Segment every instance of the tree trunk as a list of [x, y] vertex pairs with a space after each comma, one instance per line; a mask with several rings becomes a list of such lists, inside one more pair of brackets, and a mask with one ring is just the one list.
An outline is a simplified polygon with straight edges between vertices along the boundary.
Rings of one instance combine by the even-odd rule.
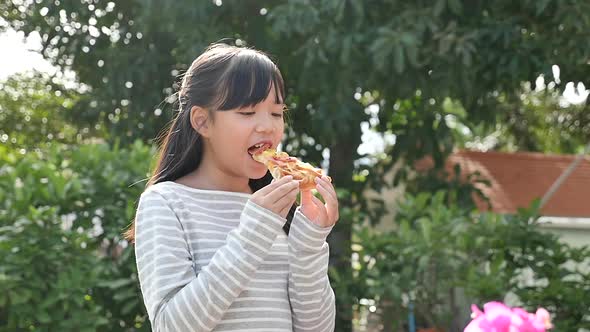
[[[342, 216], [332, 231], [328, 239], [330, 247], [330, 264], [332, 268], [336, 269], [341, 277], [341, 282], [347, 283], [352, 280], [351, 255], [351, 233], [352, 225], [351, 220], [345, 220]], [[330, 148], [330, 156], [329, 173], [336, 188], [352, 188], [352, 173], [354, 166], [354, 160], [357, 156], [356, 149], [360, 142], [352, 142], [350, 139], [356, 140], [357, 135], [360, 141], [360, 135], [350, 134], [348, 142], [343, 140]], [[353, 317], [351, 297], [347, 294], [340, 294], [336, 291], [336, 304], [337, 308], [336, 327], [336, 331], [343, 332], [352, 332], [352, 317]], [[340, 198], [339, 203], [340, 207], [346, 206], [350, 206], [350, 200]]]

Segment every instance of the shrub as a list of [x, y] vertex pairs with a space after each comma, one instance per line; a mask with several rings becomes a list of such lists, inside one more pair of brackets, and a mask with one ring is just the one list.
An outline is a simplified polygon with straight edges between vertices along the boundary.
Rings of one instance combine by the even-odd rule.
[[559, 241], [557, 236], [539, 229], [536, 220], [536, 205], [515, 215], [503, 215], [470, 211], [448, 204], [445, 198], [446, 192], [440, 190], [434, 194], [426, 193], [406, 196], [394, 220], [395, 230], [388, 232], [375, 232], [369, 227], [360, 227], [355, 230], [354, 263], [356, 282], [364, 286], [358, 297], [373, 300], [385, 326], [404, 322], [411, 305], [418, 321], [424, 326], [441, 328], [446, 331], [459, 331], [467, 324], [470, 303], [482, 303], [495, 300], [503, 301], [508, 294], [514, 295], [518, 303], [531, 311], [542, 305], [553, 314], [556, 330], [571, 331], [590, 327], [590, 319], [587, 310], [590, 306], [590, 299], [583, 294], [590, 294], [590, 272], [579, 269], [590, 260], [590, 250], [586, 248], [573, 248]]
[[125, 149], [100, 143], [77, 146], [54, 144], [47, 149], [24, 154], [0, 145], [0, 257], [5, 257], [0, 271], [0, 330], [7, 331], [30, 329], [44, 331], [145, 331], [149, 330], [138, 284], [133, 250], [121, 235], [134, 216], [137, 200], [144, 187], [142, 180], [147, 177], [153, 148], [138, 142]]

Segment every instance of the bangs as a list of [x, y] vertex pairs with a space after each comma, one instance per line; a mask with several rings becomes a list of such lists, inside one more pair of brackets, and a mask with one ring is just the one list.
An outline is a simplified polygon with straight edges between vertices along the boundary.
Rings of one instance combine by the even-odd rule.
[[218, 95], [220, 97], [215, 104], [216, 108], [220, 111], [254, 106], [262, 102], [268, 97], [272, 87], [274, 87], [274, 96], [276, 104], [281, 104], [285, 102], [285, 95], [284, 82], [280, 73], [277, 67], [266, 55], [250, 50], [243, 50], [234, 56], [228, 69], [222, 76], [219, 83]]

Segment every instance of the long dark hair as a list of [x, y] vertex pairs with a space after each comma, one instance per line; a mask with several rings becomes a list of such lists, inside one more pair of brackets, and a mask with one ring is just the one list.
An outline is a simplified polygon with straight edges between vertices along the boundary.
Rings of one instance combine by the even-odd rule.
[[[215, 111], [224, 111], [237, 108], [253, 106], [265, 100], [274, 86], [276, 103], [282, 103], [285, 99], [285, 91], [283, 78], [278, 68], [268, 56], [261, 51], [222, 44], [212, 44], [192, 64], [184, 75], [178, 94], [179, 110], [162, 139], [155, 168], [146, 185], [146, 188], [157, 183], [176, 180], [198, 168], [201, 162], [203, 145], [199, 133], [191, 126], [190, 111], [193, 106], [199, 106], [207, 110], [213, 119]], [[268, 171], [265, 176], [259, 179], [250, 179], [249, 186], [254, 192], [269, 184], [273, 178]], [[293, 204], [287, 216], [287, 222], [283, 228], [287, 235], [297, 205]], [[135, 220], [124, 234], [125, 238], [133, 243], [135, 235]]]

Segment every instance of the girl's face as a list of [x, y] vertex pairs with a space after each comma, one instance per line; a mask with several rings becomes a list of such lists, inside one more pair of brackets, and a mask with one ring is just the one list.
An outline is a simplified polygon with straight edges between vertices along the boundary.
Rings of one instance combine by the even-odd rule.
[[257, 179], [263, 177], [267, 171], [266, 165], [253, 160], [249, 151], [253, 146], [262, 143], [276, 149], [283, 137], [284, 127], [284, 103], [276, 103], [274, 86], [264, 101], [254, 106], [243, 108], [215, 112], [213, 121], [209, 124], [208, 147], [212, 152], [208, 157], [214, 158], [216, 166], [222, 171], [233, 177], [246, 177], [250, 179]]

